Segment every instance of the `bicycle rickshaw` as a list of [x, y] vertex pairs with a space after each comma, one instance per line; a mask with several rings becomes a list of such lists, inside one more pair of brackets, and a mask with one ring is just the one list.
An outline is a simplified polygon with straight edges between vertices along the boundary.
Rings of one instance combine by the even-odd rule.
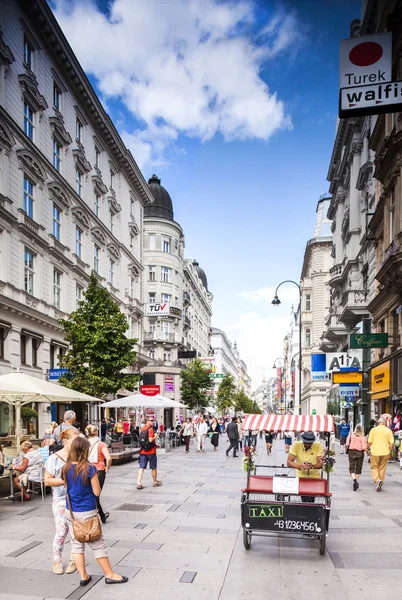
[[[278, 465], [254, 465], [252, 460], [248, 460], [247, 477], [247, 486], [242, 490], [241, 503], [241, 513], [243, 532], [243, 542], [246, 549], [250, 549], [252, 537], [257, 536], [265, 537], [278, 536], [319, 539], [320, 554], [324, 555], [325, 551], [331, 504], [331, 494], [329, 490], [330, 472], [325, 479], [321, 470], [321, 478], [300, 478], [288, 475], [291, 470], [286, 464]], [[244, 416], [243, 429], [247, 436], [246, 445], [250, 446], [253, 431], [284, 432], [302, 433], [308, 431], [326, 434], [326, 452], [330, 451], [330, 436], [334, 429], [333, 417], [328, 415], [323, 416], [297, 415], [258, 415], [251, 414]], [[257, 471], [268, 468], [283, 471], [272, 475], [257, 475]]]

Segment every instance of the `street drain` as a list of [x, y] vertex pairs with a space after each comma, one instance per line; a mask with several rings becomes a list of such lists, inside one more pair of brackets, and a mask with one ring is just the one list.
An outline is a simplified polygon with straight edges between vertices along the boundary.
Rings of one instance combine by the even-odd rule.
[[144, 512], [148, 510], [152, 507], [152, 505], [142, 504], [135, 504], [125, 503], [127, 504], [123, 504], [115, 510], [124, 511]]

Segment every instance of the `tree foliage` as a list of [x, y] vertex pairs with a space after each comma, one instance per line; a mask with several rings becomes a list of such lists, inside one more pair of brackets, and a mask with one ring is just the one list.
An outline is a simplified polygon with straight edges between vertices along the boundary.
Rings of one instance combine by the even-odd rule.
[[234, 399], [234, 409], [236, 413], [247, 414], [260, 414], [261, 410], [256, 402], [251, 400], [245, 393], [242, 389], [235, 394]]
[[218, 410], [221, 414], [225, 414], [229, 409], [233, 408], [234, 404], [235, 397], [236, 391], [236, 385], [233, 376], [226, 372], [224, 376], [221, 380], [216, 396], [215, 404]]
[[131, 365], [137, 357], [133, 347], [138, 340], [127, 338], [126, 333], [129, 326], [126, 316], [121, 312], [117, 303], [113, 300], [108, 291], [99, 284], [96, 274], [92, 273], [88, 287], [84, 294], [85, 300], [81, 301], [77, 310], [71, 313], [68, 319], [60, 319], [59, 323], [63, 326], [69, 347], [66, 353], [60, 359], [60, 367], [68, 369], [69, 373], [60, 377], [59, 383], [65, 386], [100, 398], [110, 394], [115, 394], [121, 387], [132, 391], [137, 385], [139, 377], [135, 375], [122, 374], [122, 370]]
[[203, 363], [198, 359], [193, 359], [181, 372], [181, 401], [191, 409], [206, 407], [208, 404], [208, 398], [207, 391], [211, 389], [213, 382], [208, 373]]

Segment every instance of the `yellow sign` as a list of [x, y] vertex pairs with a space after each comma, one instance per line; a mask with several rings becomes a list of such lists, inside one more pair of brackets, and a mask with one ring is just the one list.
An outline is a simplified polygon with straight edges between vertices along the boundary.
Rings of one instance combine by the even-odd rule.
[[372, 395], [371, 398], [374, 399], [385, 397], [389, 395], [390, 379], [390, 361], [386, 361], [386, 362], [382, 364], [371, 369], [371, 391]]
[[362, 383], [363, 379], [363, 373], [360, 371], [356, 371], [344, 372], [341, 371], [337, 372], [332, 372], [333, 378], [333, 384], [357, 384]]

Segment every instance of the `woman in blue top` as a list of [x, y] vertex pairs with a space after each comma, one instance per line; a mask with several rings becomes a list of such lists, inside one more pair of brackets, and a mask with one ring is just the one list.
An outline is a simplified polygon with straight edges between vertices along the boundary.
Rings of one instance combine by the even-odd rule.
[[[102, 494], [96, 467], [88, 461], [90, 444], [85, 438], [78, 437], [72, 442], [69, 455], [61, 473], [70, 500], [71, 508], [75, 520], [83, 522], [97, 515], [97, 498]], [[98, 539], [88, 544], [94, 552], [95, 558], [105, 574], [105, 584], [118, 584], [127, 582], [129, 578], [120, 576], [113, 571], [108, 558], [103, 532]], [[81, 577], [80, 585], [85, 587], [93, 578], [87, 573], [85, 565], [85, 543], [78, 542], [74, 537], [71, 516], [66, 502], [66, 518], [69, 524], [71, 538], [71, 553], [78, 571]]]
[[344, 417], [341, 424], [340, 423], [339, 433], [341, 449], [341, 454], [344, 454], [344, 450], [347, 438], [351, 430], [350, 425], [346, 420]]

